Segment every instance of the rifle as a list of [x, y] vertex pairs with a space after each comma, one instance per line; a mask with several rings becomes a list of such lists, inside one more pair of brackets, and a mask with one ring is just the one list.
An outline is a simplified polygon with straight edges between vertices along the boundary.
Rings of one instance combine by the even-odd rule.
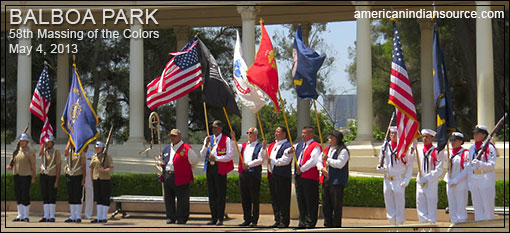
[[395, 111], [394, 111], [391, 118], [387, 128], [383, 145], [382, 150], [383, 155], [380, 161], [379, 166], [381, 169], [384, 165], [384, 162], [386, 150], [389, 140], [388, 141], [389, 137], [390, 133], [389, 133], [391, 125], [395, 116]]
[[103, 158], [101, 164], [101, 165], [104, 169], [104, 164], [107, 156], [108, 146], [109, 148], [109, 143], [110, 141], [113, 128], [113, 125], [112, 125], [109, 131], [108, 136], [105, 143], [105, 146], [102, 153], [103, 153]]
[[500, 126], [502, 125], [507, 115], [507, 113], [506, 112], [503, 116], [497, 123], [493, 129], [490, 133], [485, 139], [479, 151], [478, 152], [476, 159], [481, 161], [481, 157], [487, 148], [491, 139]]
[[[14, 166], [15, 158], [18, 153], [20, 149], [20, 139], [18, 139], [16, 148], [15, 149], [13, 152], [13, 155], [10, 161], [9, 166], [12, 167]], [[29, 122], [25, 128], [24, 127], [23, 134], [26, 133], [29, 127]]]

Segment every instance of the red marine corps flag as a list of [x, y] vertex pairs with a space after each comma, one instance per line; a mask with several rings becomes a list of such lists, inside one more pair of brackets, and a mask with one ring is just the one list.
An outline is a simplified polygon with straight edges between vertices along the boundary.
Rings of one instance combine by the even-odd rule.
[[402, 52], [400, 38], [398, 30], [395, 21], [393, 21], [394, 33], [393, 57], [391, 71], [391, 77], [388, 103], [396, 107], [397, 119], [397, 135], [398, 139], [397, 150], [397, 158], [402, 158], [403, 163], [406, 163], [405, 157], [406, 153], [414, 138], [419, 137], [418, 128], [419, 130], [419, 124], [417, 120], [417, 115], [414, 100], [404, 59]]

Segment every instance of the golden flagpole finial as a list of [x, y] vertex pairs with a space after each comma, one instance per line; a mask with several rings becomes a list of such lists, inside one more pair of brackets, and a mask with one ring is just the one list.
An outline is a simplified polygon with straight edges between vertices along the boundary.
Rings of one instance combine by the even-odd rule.
[[73, 55], [73, 64], [75, 64], [75, 55]]
[[390, 20], [396, 22], [394, 23], [398, 23], [398, 22], [395, 18], [391, 17]]
[[199, 34], [199, 32], [197, 32], [194, 36], [194, 38], [197, 38]]
[[261, 25], [265, 22], [264, 21], [261, 17], [259, 21]]

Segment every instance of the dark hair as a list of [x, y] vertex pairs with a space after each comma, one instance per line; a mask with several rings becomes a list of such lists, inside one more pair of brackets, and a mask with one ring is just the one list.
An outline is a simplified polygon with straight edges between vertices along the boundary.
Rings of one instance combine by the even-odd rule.
[[310, 126], [305, 126], [304, 125], [303, 130], [308, 129], [306, 130], [311, 130], [314, 134], [314, 129]]
[[285, 134], [285, 138], [287, 138], [288, 134], [287, 136], [287, 131], [285, 127], [281, 126], [277, 126], [276, 130], [277, 129], [279, 128], [282, 129], [283, 133]]

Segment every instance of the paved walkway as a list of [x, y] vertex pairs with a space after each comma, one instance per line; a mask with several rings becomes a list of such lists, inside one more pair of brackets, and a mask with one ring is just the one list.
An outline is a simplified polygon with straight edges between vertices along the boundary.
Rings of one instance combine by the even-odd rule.
[[[67, 232], [96, 231], [100, 228], [106, 231], [128, 232], [147, 231], [177, 231], [198, 232], [251, 231], [293, 231], [293, 227], [297, 226], [299, 220], [291, 220], [290, 228], [281, 229], [268, 227], [274, 223], [272, 215], [261, 215], [259, 219], [259, 227], [254, 228], [238, 227], [243, 222], [243, 218], [241, 214], [229, 214], [229, 219], [225, 220], [223, 226], [209, 226], [205, 224], [209, 221], [210, 214], [192, 214], [186, 225], [166, 224], [166, 219], [163, 218], [162, 214], [144, 214], [134, 213], [124, 218], [118, 216], [104, 224], [91, 224], [89, 220], [85, 220], [81, 223], [64, 223], [64, 220], [68, 217], [68, 213], [60, 212], [56, 212], [56, 223], [40, 223], [37, 221], [41, 218], [41, 214], [37, 214], [32, 215], [29, 223], [23, 222], [11, 222], [16, 216], [16, 212], [10, 211], [5, 215], [2, 211], [1, 232], [24, 231], [33, 231], [35, 227], [37, 231]], [[360, 219], [343, 219], [343, 226], [347, 228], [384, 226], [388, 224], [388, 220]], [[321, 229], [323, 225], [323, 220], [319, 218], [316, 229]], [[447, 227], [451, 224], [442, 222], [437, 224], [443, 227]], [[409, 221], [405, 224], [418, 224], [418, 221]]]

